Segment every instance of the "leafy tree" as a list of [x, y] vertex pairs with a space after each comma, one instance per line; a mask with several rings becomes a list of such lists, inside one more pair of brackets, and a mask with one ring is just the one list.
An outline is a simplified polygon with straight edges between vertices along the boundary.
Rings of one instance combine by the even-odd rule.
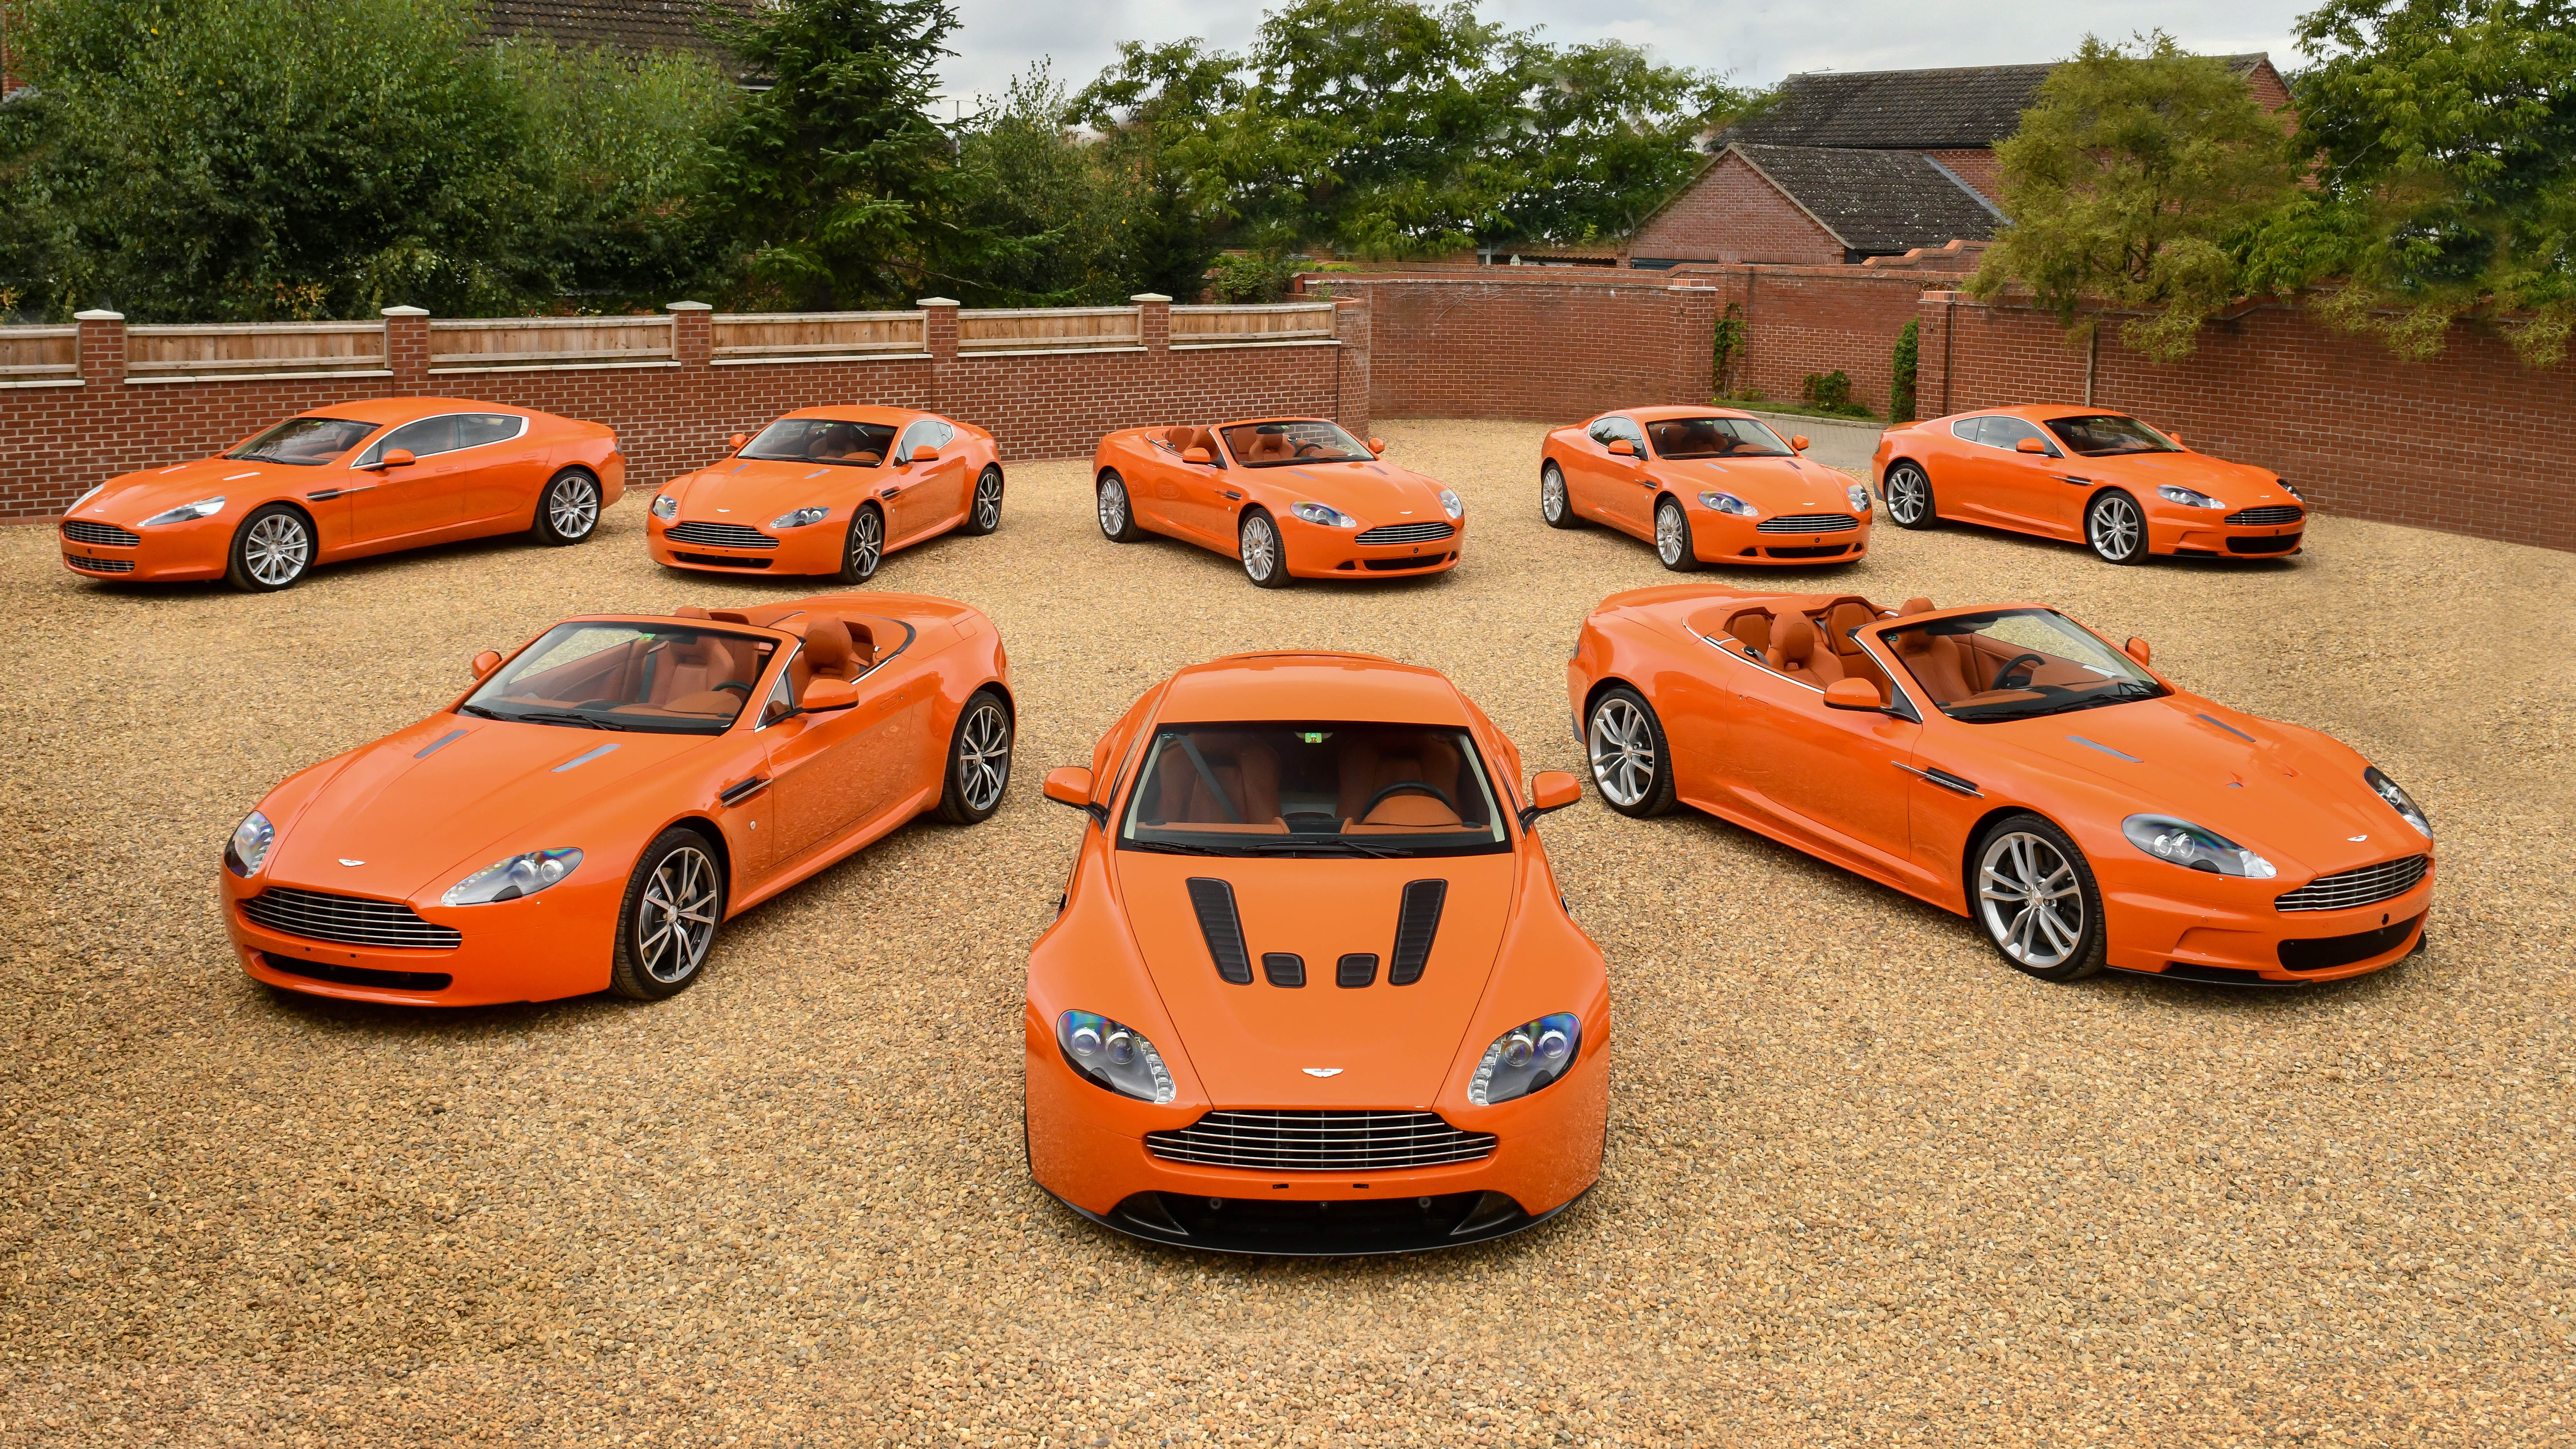
[[1131, 180], [1139, 201], [1122, 242], [1125, 270], [1140, 289], [1192, 301], [1202, 288], [1208, 268], [1221, 251], [1222, 202], [1189, 167], [1190, 142], [1205, 119], [1241, 106], [1247, 90], [1232, 56], [1205, 50], [1197, 38], [1155, 46], [1122, 41], [1119, 60], [1070, 101], [1069, 114], [1102, 132], [1101, 156]]
[[968, 226], [1015, 238], [1021, 245], [960, 286], [959, 296], [971, 305], [1043, 306], [1109, 304], [1134, 293], [1124, 274], [1122, 245], [1140, 201], [1134, 177], [1092, 147], [1070, 139], [1070, 101], [1043, 64], [1011, 82], [1002, 104], [959, 137], [959, 161], [965, 185], [964, 213]]
[[1711, 73], [1653, 64], [1643, 52], [1622, 42], [1604, 41], [1551, 52], [1540, 46], [1526, 58], [1526, 68], [1539, 82], [1528, 92], [1522, 184], [1501, 207], [1509, 235], [1480, 237], [1482, 241], [1518, 240], [1564, 244], [1626, 235], [1657, 205], [1695, 177], [1706, 159], [1694, 146], [1700, 134], [1754, 109], [1758, 98]]

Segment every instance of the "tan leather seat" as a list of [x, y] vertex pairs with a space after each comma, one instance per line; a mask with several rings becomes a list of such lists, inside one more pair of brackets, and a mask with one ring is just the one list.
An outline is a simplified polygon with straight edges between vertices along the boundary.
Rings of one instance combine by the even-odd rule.
[[826, 616], [818, 618], [809, 624], [805, 633], [805, 648], [801, 655], [808, 663], [809, 677], [854, 680], [866, 667], [858, 661], [851, 629], [843, 620]]
[[1897, 636], [1899, 658], [1938, 704], [1949, 704], [1978, 692], [1978, 688], [1970, 682], [1957, 641], [1931, 635], [1925, 630], [1904, 631]]
[[[1458, 814], [1433, 796], [1410, 791], [1370, 803], [1385, 787], [1411, 781], [1437, 788], [1449, 801], [1462, 804], [1462, 760], [1453, 744], [1428, 732], [1409, 738], [1398, 734], [1354, 742], [1342, 751], [1337, 797], [1338, 812], [1346, 827], [1396, 825], [1414, 828], [1455, 828], [1460, 822]], [[1398, 801], [1418, 801], [1422, 804], [1397, 806]]]
[[1187, 751], [1174, 742], [1158, 751], [1153, 783], [1155, 794], [1146, 819], [1170, 824], [1222, 829], [1240, 825], [1274, 831], [1286, 829], [1279, 817], [1279, 769], [1276, 755], [1267, 745], [1220, 736], [1196, 735], [1192, 737], [1217, 784], [1214, 791]]
[[1253, 443], [1247, 454], [1246, 462], [1272, 462], [1293, 458], [1295, 451], [1284, 433], [1259, 433], [1254, 435]]
[[1896, 610], [1898, 616], [1902, 617], [1931, 612], [1934, 607], [1933, 602], [1924, 596], [1906, 599]]
[[1775, 623], [1772, 630], [1772, 643], [1766, 657], [1768, 663], [1793, 679], [1821, 688], [1844, 677], [1844, 672], [1838, 657], [1824, 641], [1812, 621], [1802, 614], [1790, 614]]
[[1757, 655], [1767, 654], [1772, 622], [1770, 614], [1757, 610], [1745, 610], [1728, 621], [1727, 631], [1750, 651]]

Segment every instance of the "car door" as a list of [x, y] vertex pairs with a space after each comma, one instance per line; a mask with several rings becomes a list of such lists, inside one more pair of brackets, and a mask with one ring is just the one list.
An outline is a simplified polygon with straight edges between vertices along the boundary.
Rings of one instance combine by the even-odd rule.
[[[1993, 416], [1979, 418], [1975, 445], [1963, 450], [1971, 476], [1971, 496], [1968, 501], [1990, 520], [2011, 527], [2054, 533], [2063, 526], [2067, 510], [2060, 496], [2073, 490], [2059, 479], [2065, 467], [2061, 452], [2034, 424], [2017, 417]], [[2017, 450], [2023, 439], [2037, 439], [2044, 451], [2026, 454]]]
[[[360, 545], [446, 527], [464, 519], [467, 495], [457, 484], [468, 461], [457, 453], [458, 416], [445, 414], [404, 424], [368, 447], [352, 467], [369, 475], [350, 489], [351, 540]], [[396, 450], [408, 450], [416, 461], [403, 467], [381, 468], [382, 457]]]
[[854, 708], [810, 714], [792, 713], [791, 676], [797, 672], [794, 662], [779, 674], [763, 704], [756, 734], [765, 744], [770, 782], [770, 835], [763, 852], [771, 870], [788, 868], [818, 846], [836, 839], [883, 811], [895, 781], [874, 757], [882, 724], [883, 688], [874, 683], [878, 671], [858, 681], [859, 702]]
[[463, 520], [470, 522], [511, 521], [532, 524], [538, 495], [548, 477], [547, 468], [552, 442], [537, 433], [530, 419], [516, 414], [467, 413], [456, 415], [455, 459], [457, 464], [455, 485], [463, 491]]
[[1739, 698], [1727, 736], [1748, 804], [1830, 852], [1886, 875], [1918, 876], [1910, 857], [1910, 767], [1921, 726], [1913, 720], [1880, 712], [1827, 709], [1822, 690], [1763, 668], [1733, 670]]
[[[1584, 451], [1591, 505], [1586, 515], [1606, 521], [1636, 536], [1651, 537], [1652, 488], [1644, 483], [1646, 444], [1641, 427], [1625, 416], [1611, 416], [1598, 419], [1586, 432], [1592, 446]], [[1635, 450], [1633, 457], [1608, 452], [1610, 443], [1625, 441]]]
[[[964, 516], [967, 486], [965, 450], [953, 446], [955, 428], [941, 419], [924, 418], [908, 426], [897, 442], [893, 478], [886, 484], [894, 490], [889, 496], [882, 487], [879, 495], [888, 499], [888, 543], [899, 543], [922, 535]], [[940, 456], [928, 464], [910, 461], [915, 450], [924, 446], [941, 449]]]

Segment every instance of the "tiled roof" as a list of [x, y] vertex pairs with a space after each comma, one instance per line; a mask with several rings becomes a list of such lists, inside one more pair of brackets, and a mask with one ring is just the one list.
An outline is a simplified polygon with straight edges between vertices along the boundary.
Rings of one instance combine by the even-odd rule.
[[700, 33], [699, 17], [710, 12], [749, 13], [757, 0], [486, 0], [487, 31], [500, 38], [536, 33], [566, 46], [592, 46], [633, 54], [681, 51], [721, 56], [721, 47]]
[[1848, 249], [1872, 253], [1894, 253], [1922, 247], [1938, 247], [1954, 239], [1990, 239], [1999, 217], [1983, 199], [1930, 159], [1908, 151], [1776, 146], [1737, 142], [1729, 148], [1757, 169], [1827, 229]]
[[[1855, 73], [1822, 72], [1791, 75], [1784, 83], [1785, 94], [1773, 110], [1732, 127], [1720, 140], [1794, 146], [1940, 150], [1988, 147], [2011, 135], [2055, 63]], [[2269, 62], [2266, 54], [2219, 57], [2240, 77]]]

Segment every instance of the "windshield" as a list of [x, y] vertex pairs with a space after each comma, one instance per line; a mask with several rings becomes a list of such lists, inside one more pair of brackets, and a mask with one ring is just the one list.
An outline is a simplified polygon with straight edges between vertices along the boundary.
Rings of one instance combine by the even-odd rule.
[[301, 417], [287, 420], [223, 456], [230, 459], [270, 462], [300, 466], [319, 466], [349, 451], [381, 425], [373, 423], [327, 418]]
[[771, 641], [680, 625], [584, 622], [558, 625], [479, 687], [459, 711], [483, 717], [577, 728], [704, 734], [721, 734], [744, 708], [774, 646]]
[[746, 459], [821, 463], [845, 466], [879, 466], [892, 442], [896, 431], [890, 426], [826, 419], [784, 419], [770, 425], [739, 454]]
[[1649, 424], [1647, 430], [1654, 454], [1667, 460], [1770, 456], [1794, 456], [1794, 450], [1762, 422], [1745, 418], [1706, 417], [1659, 421]]
[[2125, 415], [2106, 414], [2054, 419], [2046, 424], [2068, 450], [2080, 456], [2095, 457], [2125, 454], [2182, 451], [2178, 445], [2139, 420]]
[[1266, 467], [1305, 463], [1372, 460], [1375, 454], [1334, 423], [1318, 420], [1299, 420], [1240, 425], [1222, 429], [1226, 445], [1237, 461], [1248, 467]]
[[2030, 718], [2161, 696], [2170, 692], [2123, 654], [2064, 616], [2050, 610], [2003, 610], [1884, 629], [1880, 635], [1943, 714], [1966, 723]]
[[1168, 725], [1154, 735], [1131, 792], [1120, 848], [1223, 855], [1450, 855], [1498, 852], [1507, 848], [1501, 815], [1473, 744], [1463, 729], [1367, 723], [1260, 723]]

